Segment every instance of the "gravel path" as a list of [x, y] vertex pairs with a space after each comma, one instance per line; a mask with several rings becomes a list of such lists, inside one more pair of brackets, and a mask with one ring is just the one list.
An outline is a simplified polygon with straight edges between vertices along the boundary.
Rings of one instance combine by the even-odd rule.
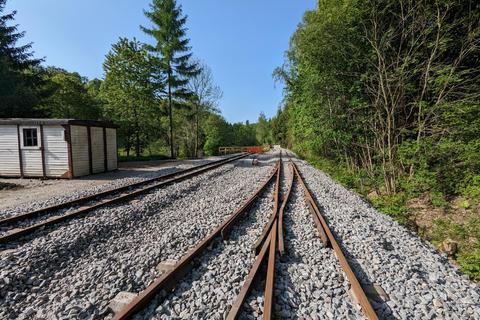
[[[73, 200], [100, 192], [110, 190], [127, 185], [192, 167], [207, 163], [218, 159], [207, 159], [203, 160], [197, 160], [186, 163], [166, 163], [161, 168], [153, 167], [146, 171], [140, 170], [123, 170], [71, 180], [42, 180], [36, 179], [32, 183], [21, 181], [26, 184], [28, 188], [12, 191], [0, 191], [1, 196], [6, 198], [2, 203], [0, 211], [0, 218], [4, 218], [25, 212], [43, 208], [53, 205]], [[20, 199], [30, 197], [33, 195], [38, 197], [24, 203], [19, 203]], [[46, 194], [47, 198], [43, 199]]]
[[257, 188], [258, 182], [266, 176], [274, 163], [268, 155], [260, 157], [261, 166], [252, 167], [249, 159], [237, 161], [188, 180], [172, 185], [131, 201], [127, 204], [103, 208], [92, 212], [84, 218], [73, 220], [58, 227], [46, 234], [36, 233], [35, 239], [17, 248], [16, 252], [0, 255], [0, 319], [65, 318], [83, 319], [108, 315], [107, 304], [119, 291], [142, 291], [158, 274], [155, 268], [162, 260], [177, 259], [215, 227]]
[[434, 247], [423, 241], [387, 216], [378, 212], [356, 194], [346, 189], [326, 175], [302, 161], [298, 161], [299, 168], [310, 188], [323, 208], [329, 224], [346, 250], [346, 257], [355, 264], [354, 269], [362, 283], [378, 283], [390, 297], [386, 304], [372, 303], [378, 314], [385, 318], [408, 319], [480, 319], [480, 287], [459, 272], [457, 267], [451, 264], [444, 255], [439, 254]]
[[[161, 170], [156, 171], [149, 174], [144, 174], [139, 177], [129, 178], [118, 180], [109, 184], [87, 189], [70, 195], [61, 197], [60, 199], [56, 198], [50, 199], [45, 202], [35, 203], [30, 204], [27, 208], [21, 207], [20, 209], [8, 210], [10, 212], [14, 211], [16, 214], [11, 214], [7, 213], [6, 215], [12, 215], [19, 214], [19, 210], [23, 211], [33, 207], [34, 208], [42, 208], [46, 206], [46, 203], [54, 204], [61, 203], [103, 191], [115, 189], [127, 185], [147, 180], [156, 177], [162, 176], [189, 168], [199, 166], [205, 163], [211, 163], [213, 160], [200, 160], [194, 164], [179, 165]], [[22, 221], [16, 222], [14, 226], [0, 226], [0, 236], [4, 235], [14, 228], [25, 228], [46, 220], [50, 217], [69, 213], [86, 204], [93, 204], [94, 202], [90, 201], [90, 202], [78, 204], [61, 210], [55, 211]], [[160, 181], [156, 181], [131, 189], [132, 191], [158, 182]], [[103, 200], [110, 199], [118, 195], [118, 193], [100, 198]]]

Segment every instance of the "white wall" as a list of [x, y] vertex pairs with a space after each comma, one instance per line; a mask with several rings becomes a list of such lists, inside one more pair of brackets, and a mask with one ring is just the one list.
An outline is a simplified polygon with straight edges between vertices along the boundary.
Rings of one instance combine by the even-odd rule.
[[68, 173], [69, 169], [68, 156], [68, 144], [65, 139], [65, 129], [61, 126], [43, 126], [44, 138], [45, 162], [46, 175], [49, 177], [66, 177]]
[[93, 173], [105, 172], [105, 160], [103, 132], [103, 127], [91, 127], [91, 136], [92, 158], [92, 169]]
[[[42, 144], [42, 140], [41, 135], [40, 126], [32, 125], [20, 125], [20, 139], [22, 158], [22, 162], [23, 172], [24, 176], [29, 177], [43, 177], [42, 153], [41, 148]], [[28, 129], [31, 128], [37, 129], [37, 138], [38, 144], [37, 146], [29, 147], [23, 146], [23, 129]]]
[[112, 128], [106, 128], [107, 146], [107, 170], [113, 170], [117, 169], [117, 146], [116, 133], [116, 129]]
[[77, 177], [89, 174], [89, 160], [88, 145], [87, 126], [75, 126], [70, 126], [71, 134], [72, 161], [73, 165], [73, 176]]
[[18, 148], [17, 125], [0, 125], [0, 176], [20, 176], [20, 168]]

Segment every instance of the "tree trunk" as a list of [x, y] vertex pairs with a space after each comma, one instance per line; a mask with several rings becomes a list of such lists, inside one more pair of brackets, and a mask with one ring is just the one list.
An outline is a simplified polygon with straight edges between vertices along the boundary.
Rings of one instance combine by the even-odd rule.
[[199, 109], [198, 104], [195, 105], [196, 111], [196, 120], [195, 137], [195, 144], [194, 157], [197, 158], [198, 158], [198, 154], [199, 138]]
[[168, 80], [168, 88], [169, 108], [169, 116], [170, 138], [169, 136], [170, 144], [170, 157], [173, 158], [174, 158], [174, 147], [173, 142], [174, 144], [173, 133], [173, 125], [172, 106], [172, 102], [171, 83], [171, 74], [169, 71]]
[[138, 116], [137, 108], [135, 106], [133, 107], [135, 122], [135, 137], [136, 139], [135, 144], [135, 148], [136, 156], [139, 157], [140, 155], [140, 137], [139, 132], [140, 132]]

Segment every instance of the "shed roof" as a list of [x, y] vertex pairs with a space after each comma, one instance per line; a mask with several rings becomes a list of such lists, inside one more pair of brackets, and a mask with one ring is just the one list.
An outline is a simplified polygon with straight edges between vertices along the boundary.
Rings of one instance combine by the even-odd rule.
[[117, 128], [119, 127], [111, 122], [106, 121], [88, 120], [66, 119], [60, 119], [26, 118], [0, 118], [0, 125], [61, 125], [68, 125], [66, 124], [74, 125], [93, 126], [102, 127]]

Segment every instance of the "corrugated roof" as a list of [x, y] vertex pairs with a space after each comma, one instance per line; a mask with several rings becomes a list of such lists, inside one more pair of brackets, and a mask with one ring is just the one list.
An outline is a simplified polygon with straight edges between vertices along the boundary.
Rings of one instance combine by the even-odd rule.
[[68, 125], [66, 124], [74, 125], [78, 125], [91, 126], [104, 127], [117, 128], [119, 127], [111, 122], [106, 121], [88, 120], [66, 119], [59, 119], [25, 118], [0, 118], [0, 125], [61, 125]]

